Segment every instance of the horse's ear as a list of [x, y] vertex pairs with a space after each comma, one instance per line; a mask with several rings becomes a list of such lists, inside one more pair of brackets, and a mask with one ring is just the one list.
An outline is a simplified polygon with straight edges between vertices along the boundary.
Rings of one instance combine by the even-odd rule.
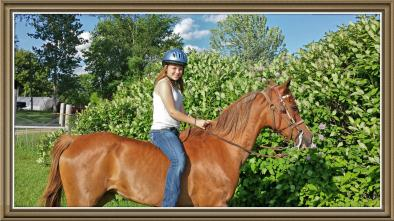
[[290, 86], [291, 81], [290, 77], [288, 80], [281, 85], [280, 85], [279, 89], [280, 87], [280, 91], [282, 94], [286, 94], [290, 92], [289, 86]]
[[269, 79], [268, 82], [268, 86], [271, 87], [275, 85], [275, 84], [272, 79]]
[[289, 88], [291, 82], [291, 78], [290, 78], [284, 83], [286, 84], [284, 84], [286, 88]]

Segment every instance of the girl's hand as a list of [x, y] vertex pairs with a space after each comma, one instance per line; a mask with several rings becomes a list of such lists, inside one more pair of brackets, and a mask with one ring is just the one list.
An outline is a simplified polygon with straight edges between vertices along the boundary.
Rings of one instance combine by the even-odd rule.
[[196, 126], [201, 128], [204, 129], [209, 125], [211, 124], [211, 121], [209, 121], [201, 119], [196, 119]]

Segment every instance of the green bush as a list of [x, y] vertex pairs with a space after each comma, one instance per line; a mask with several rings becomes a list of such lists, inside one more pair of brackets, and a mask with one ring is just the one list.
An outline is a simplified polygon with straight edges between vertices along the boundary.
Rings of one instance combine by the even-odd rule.
[[262, 76], [267, 79], [276, 77], [278, 81], [283, 81], [289, 77], [293, 78], [292, 85], [292, 92], [298, 100], [298, 105], [301, 111], [301, 115], [314, 133], [315, 137], [314, 141], [319, 148], [304, 152], [289, 152], [290, 158], [275, 160], [269, 159], [265, 160], [250, 158], [243, 168], [239, 185], [231, 205], [243, 206], [380, 206], [380, 158], [379, 154], [380, 140], [380, 54], [379, 47], [380, 43], [379, 22], [373, 17], [360, 17], [357, 23], [340, 27], [337, 32], [329, 33], [321, 40], [308, 45], [294, 56], [283, 54], [276, 59], [271, 65], [263, 70]]
[[57, 138], [60, 137], [61, 134], [65, 133], [65, 130], [61, 129], [62, 130], [57, 130], [53, 132], [51, 132], [44, 136], [46, 137], [38, 142], [37, 149], [37, 158], [36, 162], [39, 164], [44, 165], [46, 166], [51, 164], [51, 151], [54, 145]]
[[[186, 89], [184, 93], [185, 99], [184, 105], [189, 114], [203, 118], [209, 119], [213, 119], [217, 117], [221, 109], [234, 101], [247, 92], [261, 88], [262, 82], [256, 82], [254, 74], [248, 70], [248, 67], [235, 58], [224, 58], [214, 53], [198, 53], [194, 52], [189, 55], [189, 61], [184, 78]], [[87, 109], [79, 115], [73, 127], [73, 132], [80, 134], [98, 131], [110, 131], [123, 136], [127, 136], [145, 140], [147, 140], [152, 120], [152, 100], [153, 84], [156, 74], [151, 74], [137, 81], [127, 82], [120, 85], [112, 100], [107, 100], [89, 105]]]
[[[184, 76], [185, 84], [185, 108], [191, 115], [207, 119], [215, 119], [221, 110], [247, 92], [263, 89], [268, 79], [275, 79], [279, 84], [291, 76], [292, 81], [291, 89], [297, 100], [302, 118], [314, 133], [314, 140], [317, 148], [302, 151], [290, 148], [285, 150], [289, 157], [281, 159], [261, 159], [251, 156], [241, 169], [240, 181], [230, 205], [237, 206], [380, 206], [380, 200], [380, 107], [379, 22], [373, 17], [360, 17], [358, 23], [340, 27], [338, 31], [326, 34], [320, 41], [311, 43], [294, 55], [282, 53], [267, 68], [258, 63], [251, 66], [233, 57], [224, 57], [211, 52], [189, 53], [189, 62]], [[101, 131], [110, 131], [120, 135], [147, 140], [152, 120], [152, 93], [155, 74], [150, 74], [145, 78], [121, 84], [111, 101], [105, 100], [92, 103], [75, 120], [72, 133], [79, 134]], [[256, 145], [279, 146], [285, 145], [282, 138], [268, 129], [264, 129], [257, 139]], [[269, 153], [273, 151], [263, 149], [259, 153]], [[154, 73], [158, 71], [156, 67]]]

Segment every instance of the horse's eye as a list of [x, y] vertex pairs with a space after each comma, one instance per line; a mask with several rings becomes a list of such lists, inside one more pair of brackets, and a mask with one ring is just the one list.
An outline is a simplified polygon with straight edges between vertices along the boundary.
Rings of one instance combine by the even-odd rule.
[[292, 106], [293, 111], [298, 112], [299, 110], [297, 106]]

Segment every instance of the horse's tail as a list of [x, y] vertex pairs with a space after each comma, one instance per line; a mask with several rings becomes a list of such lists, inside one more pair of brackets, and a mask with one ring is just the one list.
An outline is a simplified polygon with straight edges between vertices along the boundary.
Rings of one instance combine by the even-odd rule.
[[62, 183], [60, 175], [59, 167], [59, 163], [60, 157], [65, 149], [67, 149], [72, 142], [74, 141], [74, 137], [67, 135], [62, 135], [56, 142], [52, 151], [52, 162], [47, 185], [45, 190], [41, 198], [41, 204], [46, 207], [56, 207], [60, 206], [61, 195], [62, 189]]

